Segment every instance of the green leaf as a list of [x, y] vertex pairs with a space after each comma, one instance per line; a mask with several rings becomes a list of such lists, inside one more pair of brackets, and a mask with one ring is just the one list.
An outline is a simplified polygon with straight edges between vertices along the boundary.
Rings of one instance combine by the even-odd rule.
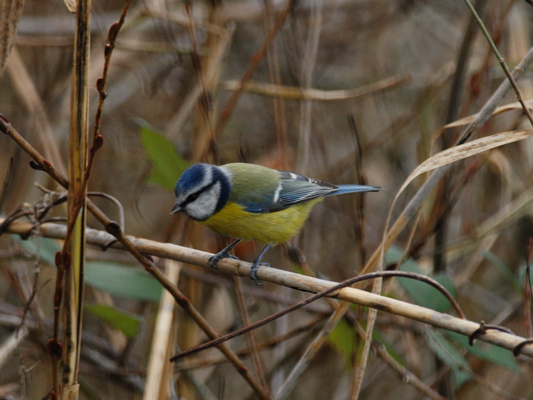
[[354, 351], [355, 345], [354, 330], [345, 320], [341, 320], [333, 330], [329, 336], [328, 341], [342, 356], [344, 360], [344, 365], [346, 369], [351, 369], [352, 363], [352, 356]]
[[403, 255], [403, 251], [400, 247], [393, 245], [385, 252], [384, 259], [386, 264], [398, 263], [401, 259]]
[[[24, 240], [17, 236], [13, 235], [12, 238], [15, 240], [23, 247], [32, 255], [35, 255], [39, 248], [39, 257], [41, 261], [51, 266], [55, 266], [55, 255], [60, 248], [55, 239], [45, 238], [41, 238], [37, 239], [33, 237], [26, 240]], [[37, 240], [39, 240], [41, 244], [37, 245]]]
[[531, 270], [532, 266], [533, 265], [527, 265], [526, 263], [522, 263], [519, 268], [518, 271], [517, 276], [517, 280], [519, 288], [518, 290], [521, 296], [523, 293], [526, 283], [527, 275], [527, 271], [529, 267], [530, 270], [530, 274], [532, 275], [531, 279], [533, 280], [533, 271]]
[[[418, 305], [435, 310], [440, 312], [444, 312], [450, 309], [450, 303], [440, 291], [426, 283], [412, 279], [404, 278], [396, 278], [398, 282], [413, 300]], [[431, 277], [442, 285], [455, 297], [456, 291], [452, 280], [446, 274], [442, 273]], [[410, 258], [401, 265], [400, 270], [410, 272], [426, 275], [417, 262]], [[395, 263], [399, 262], [403, 254], [402, 250], [397, 247], [393, 246], [387, 252], [384, 260], [388, 263]]]
[[107, 292], [116, 296], [145, 301], [159, 302], [162, 292], [162, 288], [159, 282], [145, 271], [141, 271], [134, 268], [112, 263], [98, 262], [89, 262], [86, 264], [85, 277], [85, 282], [93, 287]]
[[182, 173], [188, 168], [189, 163], [179, 155], [171, 141], [163, 135], [152, 128], [144, 121], [140, 121], [141, 129], [141, 135], [142, 143], [148, 154], [148, 156], [153, 165], [153, 169], [151, 175], [148, 180], [149, 183], [155, 184], [167, 189], [173, 190], [177, 180]]
[[[344, 360], [344, 366], [347, 370], [351, 370], [353, 365], [352, 361], [354, 352], [359, 339], [355, 332], [355, 328], [350, 325], [346, 320], [341, 320], [337, 325], [329, 336], [328, 341], [342, 356]], [[406, 363], [403, 355], [398, 352], [395, 347], [381, 331], [376, 325], [372, 333], [372, 340], [379, 343], [384, 346], [389, 355], [401, 365], [406, 367]], [[358, 352], [357, 357], [360, 358], [363, 349], [362, 345], [358, 347]], [[366, 321], [360, 321], [361, 327], [366, 331]], [[360, 343], [362, 343], [362, 339], [360, 339]]]
[[142, 319], [138, 317], [117, 309], [104, 304], [94, 304], [90, 305], [86, 304], [84, 308], [87, 311], [106, 322], [110, 326], [121, 331], [129, 338], [133, 338], [137, 336]]
[[484, 251], [481, 253], [483, 257], [494, 265], [498, 271], [502, 274], [518, 293], [521, 293], [522, 287], [519, 280], [514, 274], [501, 259], [493, 253], [489, 251]]
[[[372, 337], [374, 341], [378, 342], [385, 347], [385, 349], [394, 360], [398, 362], [401, 366], [407, 367], [407, 363], [404, 357], [404, 355], [397, 350], [396, 347], [379, 328], [380, 327], [375, 326], [373, 332]], [[365, 328], [366, 330], [366, 325]]]
[[[379, 328], [378, 326], [375, 326], [372, 332], [372, 340], [375, 342], [379, 342], [385, 349], [388, 354], [396, 361], [401, 365], [405, 367], [407, 366], [404, 356], [397, 350], [395, 346]], [[359, 322], [361, 326], [366, 332], [367, 326], [366, 320], [362, 320]], [[369, 308], [356, 305], [356, 307], [360, 307], [368, 312]], [[362, 353], [363, 346], [358, 346]]]
[[453, 375], [456, 389], [460, 388], [467, 381], [471, 380], [471, 375], [467, 372], [471, 372], [471, 368], [467, 361], [464, 357], [441, 333], [429, 328], [423, 331], [429, 346], [435, 353], [438, 358], [444, 363], [450, 367]]
[[508, 350], [476, 339], [474, 346], [469, 346], [469, 338], [456, 332], [447, 331], [446, 335], [463, 348], [470, 353], [482, 359], [493, 363], [517, 372], [521, 372], [521, 371], [514, 355]]

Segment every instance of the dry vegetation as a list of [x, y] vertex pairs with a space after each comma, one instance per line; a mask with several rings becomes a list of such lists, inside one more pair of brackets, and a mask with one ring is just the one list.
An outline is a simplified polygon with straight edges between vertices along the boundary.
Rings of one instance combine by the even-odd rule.
[[[93, 1], [89, 73], [89, 148], [100, 98], [96, 80], [110, 67], [99, 133], [104, 138], [90, 174], [88, 191], [113, 196], [122, 206], [100, 195], [89, 198], [112, 220], [125, 220], [125, 234], [215, 253], [226, 241], [180, 216], [169, 216], [173, 203], [172, 185], [187, 163], [202, 161], [221, 164], [240, 160], [293, 171], [334, 183], [363, 183], [384, 187], [382, 192], [330, 198], [315, 208], [301, 235], [267, 254], [271, 266], [338, 282], [380, 267], [379, 251], [394, 198], [410, 174], [432, 155], [456, 145], [473, 119], [466, 116], [493, 111], [486, 104], [507, 77], [464, 0], [356, 0], [132, 2], [108, 64], [103, 56], [110, 26], [119, 20], [125, 1]], [[533, 397], [530, 350], [515, 358], [496, 333], [486, 339], [503, 347], [479, 341], [472, 348], [451, 322], [435, 323], [446, 330], [422, 323], [421, 313], [409, 318], [378, 312], [370, 346], [365, 347], [365, 329], [373, 324], [369, 308], [324, 298], [228, 342], [223, 352], [213, 348], [170, 363], [171, 356], [208, 340], [205, 329], [228, 334], [310, 296], [294, 287], [316, 291], [322, 288], [272, 270], [259, 288], [229, 264], [213, 274], [202, 257], [174, 247], [157, 252], [142, 246], [141, 252], [163, 256], [143, 261], [161, 281], [166, 275], [168, 292], [126, 251], [94, 245], [110, 240], [94, 232], [88, 235], [85, 299], [79, 378], [81, 399], [232, 399], [267, 398], [310, 399], [513, 399]], [[401, 192], [392, 208], [391, 224], [401, 228], [389, 236], [383, 267], [393, 269], [403, 260], [402, 270], [422, 272], [437, 279], [454, 295], [470, 321], [506, 326], [522, 337], [533, 337], [532, 304], [528, 270], [533, 240], [533, 156], [531, 124], [511, 89], [495, 106], [512, 104], [471, 129], [467, 142], [478, 141], [481, 150], [432, 173], [445, 175], [432, 190], [430, 173], [422, 173]], [[53, 388], [57, 366], [49, 340], [54, 336], [54, 293], [57, 287], [54, 256], [64, 246], [58, 235], [36, 228], [29, 239], [15, 234], [37, 222], [38, 214], [65, 192], [59, 183], [44, 172], [31, 167], [27, 148], [0, 132], [0, 223], [15, 212], [18, 224], [0, 228], [0, 398], [44, 398]], [[2, 34], [0, 111], [17, 131], [65, 177], [72, 152], [68, 147], [75, 20], [62, 0], [27, 1], [17, 25], [20, 1], [2, 0]], [[477, 0], [481, 18], [511, 71], [533, 46], [533, 7], [525, 0]], [[454, 315], [446, 300], [424, 284], [394, 278], [383, 281], [382, 295]], [[173, 300], [183, 294], [208, 323], [203, 329]], [[525, 103], [533, 98], [531, 72], [527, 69], [517, 83]], [[60, 202], [45, 216], [54, 224], [64, 224], [68, 206]], [[261, 247], [244, 243], [236, 248], [239, 259], [252, 260]], [[100, 231], [105, 218], [90, 211], [86, 224]], [[488, 136], [501, 133], [508, 144], [496, 147]], [[454, 152], [457, 159], [465, 156], [464, 149]], [[356, 299], [357, 304], [379, 304]]]

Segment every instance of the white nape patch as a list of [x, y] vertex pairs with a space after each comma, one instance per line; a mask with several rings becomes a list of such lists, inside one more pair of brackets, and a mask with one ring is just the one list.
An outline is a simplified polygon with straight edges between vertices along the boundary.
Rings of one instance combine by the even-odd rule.
[[282, 183], [280, 182], [274, 194], [273, 199], [273, 203], [277, 203], [279, 199], [280, 192], [282, 189]]
[[291, 178], [296, 180], [298, 177], [298, 175], [294, 173], [290, 172], [289, 174]]
[[233, 177], [232, 173], [228, 168], [224, 166], [219, 166], [221, 167], [218, 167], [221, 172], [225, 175], [230, 185], [231, 187], [232, 185], [232, 177]]
[[220, 196], [221, 188], [221, 182], [216, 182], [213, 186], [204, 192], [199, 195], [197, 199], [188, 204], [184, 208], [184, 210], [188, 216], [196, 220], [200, 220], [200, 221], [208, 219], [212, 215], [214, 214]]

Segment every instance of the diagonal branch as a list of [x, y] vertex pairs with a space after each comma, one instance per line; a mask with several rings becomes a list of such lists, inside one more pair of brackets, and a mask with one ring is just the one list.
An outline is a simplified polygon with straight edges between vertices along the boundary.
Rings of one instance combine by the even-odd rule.
[[[218, 332], [213, 328], [209, 324], [184, 295], [149, 258], [145, 256], [146, 252], [141, 252], [137, 246], [131, 242], [131, 237], [124, 235], [118, 223], [109, 219], [96, 205], [87, 199], [87, 208], [112, 236], [144, 266], [146, 270], [158, 280], [164, 288], [172, 294], [176, 301], [211, 339], [218, 338]], [[11, 125], [4, 116], [0, 115], [0, 131], [8, 135], [33, 158], [34, 167], [41, 169], [48, 173], [53, 178], [64, 187], [68, 189], [69, 183], [62, 175], [60, 175], [51, 163], [43, 158], [38, 151], [31, 146]], [[261, 399], [269, 399], [270, 397], [243, 364], [235, 353], [227, 346], [227, 345], [223, 344], [217, 347], [229, 360]], [[113, 239], [106, 235], [108, 244]], [[66, 229], [63, 238], [67, 235]]]

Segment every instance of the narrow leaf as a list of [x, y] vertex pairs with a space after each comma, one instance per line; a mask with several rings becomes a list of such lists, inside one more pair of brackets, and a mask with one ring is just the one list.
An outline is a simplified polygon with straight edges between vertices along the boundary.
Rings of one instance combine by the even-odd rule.
[[147, 273], [130, 267], [112, 263], [88, 262], [86, 266], [85, 276], [85, 280], [87, 284], [116, 296], [145, 301], [159, 302], [161, 296], [162, 290], [161, 286], [157, 280]]
[[[416, 280], [397, 277], [397, 281], [412, 299], [418, 305], [435, 310], [440, 312], [444, 312], [450, 309], [450, 303], [437, 289], [425, 283]], [[400, 270], [424, 275], [428, 275], [422, 270], [417, 262], [410, 258], [401, 263]], [[431, 277], [442, 285], [455, 297], [456, 291], [452, 280], [445, 274], [438, 274]], [[401, 249], [395, 246], [391, 246], [385, 256], [386, 263], [396, 263], [400, 261], [403, 253]]]
[[153, 169], [148, 181], [149, 182], [170, 190], [173, 190], [176, 182], [179, 177], [190, 164], [178, 154], [172, 142], [162, 134], [156, 131], [145, 123], [141, 121], [141, 135], [142, 143], [148, 154], [148, 156], [153, 165]]
[[[446, 125], [438, 131], [441, 132], [447, 129], [457, 127], [463, 126], [471, 123], [478, 118], [478, 114], [476, 113], [452, 122]], [[522, 105], [518, 102], [512, 103], [497, 107], [492, 113], [491, 115], [494, 116], [505, 112], [510, 111], [516, 110], [523, 111]], [[533, 109], [533, 100], [529, 100], [525, 102], [529, 109]]]
[[493, 264], [502, 274], [508, 281], [512, 285], [516, 292], [521, 293], [522, 289], [522, 286], [519, 280], [503, 261], [503, 260], [493, 253], [489, 251], [482, 251], [482, 256]]
[[328, 337], [328, 341], [342, 356], [344, 360], [344, 365], [346, 369], [351, 369], [352, 365], [352, 357], [354, 350], [355, 339], [354, 336], [354, 329], [348, 325], [348, 324], [345, 320], [341, 320], [336, 326], [333, 330]]
[[129, 338], [133, 338], [137, 336], [142, 319], [138, 317], [117, 309], [104, 304], [94, 304], [92, 305], [85, 305], [85, 310], [104, 321], [112, 327], [119, 330]]
[[[55, 255], [58, 250], [61, 250], [57, 244], [55, 239], [43, 238], [29, 238], [28, 240], [24, 240], [17, 236], [13, 236], [13, 239], [17, 241], [24, 248], [33, 255], [39, 250], [38, 256], [42, 262], [44, 262], [49, 265], [55, 266]], [[37, 240], [39, 240], [39, 245], [37, 244]]]
[[448, 331], [446, 335], [470, 353], [482, 359], [520, 373], [521, 370], [516, 360], [511, 351], [476, 339], [474, 346], [469, 346], [469, 338], [456, 332]]
[[463, 384], [471, 379], [470, 373], [472, 369], [464, 357], [440, 332], [428, 328], [424, 330], [426, 339], [430, 347], [435, 353], [440, 360], [450, 367], [453, 374], [456, 389], [460, 388]]
[[396, 197], [407, 187], [410, 182], [420, 175], [424, 173], [445, 165], [470, 157], [488, 150], [525, 139], [533, 135], [533, 130], [522, 130], [520, 131], [509, 131], [496, 134], [485, 137], [460, 145], [442, 151], [431, 157], [418, 166], [409, 176], [402, 185]]

